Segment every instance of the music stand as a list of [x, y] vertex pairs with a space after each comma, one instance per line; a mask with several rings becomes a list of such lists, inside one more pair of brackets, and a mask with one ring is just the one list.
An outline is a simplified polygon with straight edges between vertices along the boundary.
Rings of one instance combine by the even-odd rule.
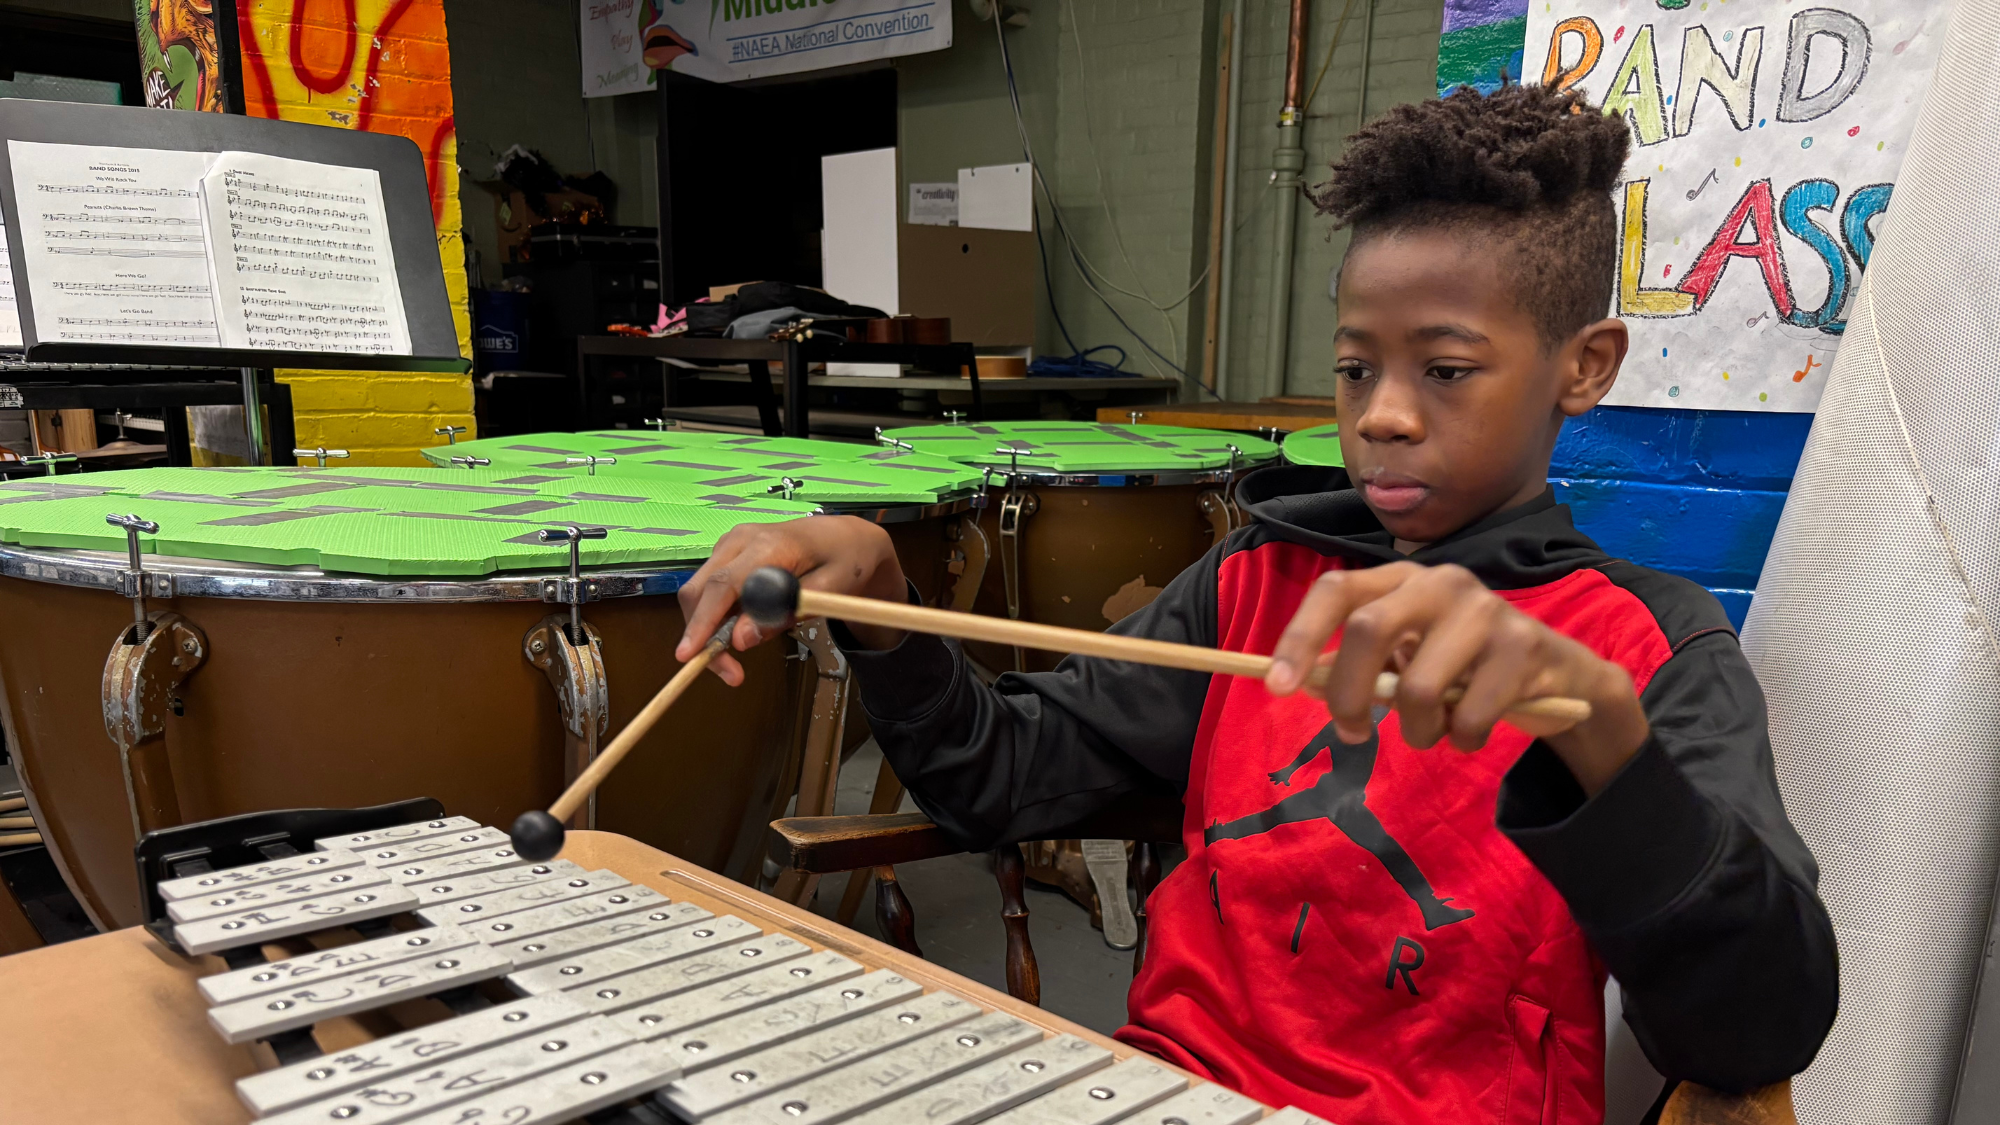
[[[243, 374], [245, 416], [252, 457], [260, 460], [263, 437], [255, 372], [275, 367], [414, 372], [466, 372], [470, 364], [460, 355], [457, 331], [445, 287], [422, 152], [407, 138], [308, 124], [213, 113], [0, 98], [0, 219], [5, 223], [26, 358], [31, 363], [108, 363], [239, 369]], [[42, 339], [36, 325], [9, 141], [200, 152], [240, 151], [377, 171], [380, 180], [393, 259], [411, 345], [411, 355], [393, 355], [51, 341]]]

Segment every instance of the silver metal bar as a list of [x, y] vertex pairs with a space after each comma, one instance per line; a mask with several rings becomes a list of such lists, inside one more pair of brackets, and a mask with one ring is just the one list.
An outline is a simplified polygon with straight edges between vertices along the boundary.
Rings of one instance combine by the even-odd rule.
[[283, 960], [201, 978], [196, 985], [210, 1005], [221, 1005], [279, 991], [304, 982], [403, 961], [477, 944], [476, 939], [453, 928], [429, 928], [336, 947]]
[[1215, 1083], [1205, 1083], [1120, 1121], [1122, 1125], [1245, 1125], [1260, 1120], [1265, 1106]]
[[[733, 947], [739, 955], [754, 949], [744, 960], [753, 960], [764, 955], [763, 935], [753, 925], [731, 916], [722, 916], [696, 926], [673, 929], [550, 962], [511, 974], [509, 983], [526, 993], [579, 989], [610, 977], [620, 976], [727, 945]], [[803, 944], [782, 939], [804, 950]]]
[[444, 878], [462, 878], [526, 865], [529, 861], [517, 855], [509, 846], [482, 851], [466, 852], [398, 867], [385, 867], [380, 869], [390, 873], [393, 881], [407, 885]]
[[579, 873], [568, 878], [505, 889], [463, 901], [426, 907], [418, 912], [420, 918], [432, 925], [444, 925], [481, 922], [558, 902], [631, 886], [623, 877], [607, 870]]
[[508, 954], [519, 968], [525, 968], [649, 934], [705, 921], [713, 917], [711, 912], [688, 903], [671, 903], [643, 914], [632, 914], [583, 923], [532, 937], [497, 943], [495, 947]]
[[[732, 1125], [820, 1125], [840, 1121], [957, 1074], [989, 1060], [1041, 1042], [1041, 1030], [1005, 1013], [990, 1013], [962, 1024], [766, 1095], [718, 1115], [714, 1120]], [[730, 1076], [750, 1065], [747, 1061], [738, 1066], [703, 1072], [737, 1084]]]
[[304, 854], [260, 864], [187, 876], [158, 883], [155, 888], [165, 902], [212, 894], [361, 865], [361, 857], [349, 851], [324, 851]]
[[252, 909], [285, 905], [323, 895], [347, 893], [390, 884], [390, 877], [371, 868], [360, 867], [313, 874], [306, 877], [234, 890], [208, 898], [184, 899], [166, 903], [169, 919], [176, 924]]
[[[574, 990], [582, 1003], [605, 1015], [639, 1004], [653, 1003], [709, 985], [745, 976], [758, 965], [792, 961], [811, 952], [810, 947], [781, 935], [764, 935], [743, 943], [732, 943], [601, 982], [597, 987]], [[749, 947], [763, 950], [762, 957], [754, 960], [742, 956]]]
[[[642, 1038], [662, 1038], [661, 1047], [688, 1072], [704, 1070], [894, 1004], [909, 1002], [921, 995], [921, 986], [885, 969], [856, 978], [822, 984], [823, 978], [810, 978], [812, 990], [771, 1002], [790, 981], [765, 969], [735, 982], [704, 988], [667, 1004], [642, 1006], [611, 1017]], [[766, 990], [749, 1002], [737, 1003], [738, 992]]]
[[1083, 1078], [991, 1119], [989, 1125], [1109, 1125], [1188, 1088], [1186, 1078], [1145, 1057], [1134, 1057], [1096, 1074]]
[[501, 943], [532, 937], [597, 919], [652, 910], [667, 904], [665, 897], [647, 887], [629, 886], [620, 889], [560, 902], [494, 919], [461, 924], [468, 930], [489, 943]]
[[550, 995], [523, 999], [364, 1044], [340, 1053], [328, 1054], [240, 1079], [236, 1085], [239, 1098], [260, 1117], [395, 1077], [428, 1064], [438, 1064], [587, 1018], [588, 1012], [561, 995]]
[[945, 1081], [922, 1088], [852, 1119], [855, 1125], [904, 1125], [909, 1122], [922, 1122], [926, 1125], [969, 1125], [1046, 1093], [1074, 1078], [1103, 1069], [1113, 1061], [1112, 1051], [1071, 1035], [1061, 1035], [975, 1067]]
[[188, 953], [199, 954], [269, 941], [408, 911], [416, 907], [415, 895], [403, 888], [389, 885], [355, 893], [317, 898], [273, 908], [212, 917], [174, 927], [175, 938]]
[[510, 843], [507, 833], [496, 828], [480, 827], [459, 833], [410, 841], [379, 848], [359, 849], [364, 861], [372, 866], [385, 867], [408, 864], [423, 860], [432, 860], [445, 856], [506, 846]]
[[484, 826], [469, 818], [457, 816], [396, 826], [344, 836], [323, 838], [315, 841], [315, 848], [321, 851], [339, 849], [358, 851], [369, 848], [398, 844], [454, 832], [470, 831]]
[[262, 1119], [260, 1125], [386, 1125], [414, 1118], [632, 1044], [632, 1040], [602, 1019], [589, 1018], [552, 1029], [546, 1034], [511, 1041], [382, 1082], [372, 1082], [350, 1093], [312, 1102], [276, 1116]]
[[920, 1040], [981, 1016], [975, 1004], [949, 993], [936, 992], [801, 1037], [785, 1044], [751, 1053], [725, 1068], [714, 1068], [683, 1077], [660, 1095], [685, 1120], [699, 1120], [751, 1100], [786, 1089], [856, 1061]]
[[250, 367], [240, 368], [245, 418], [245, 429], [248, 446], [247, 461], [249, 465], [263, 465], [264, 425], [257, 383], [258, 368]]
[[243, 1043], [335, 1017], [369, 1010], [504, 974], [512, 966], [504, 956], [484, 946], [473, 945], [445, 951], [432, 957], [400, 962], [320, 979], [308, 987], [296, 988], [209, 1009], [208, 1020], [230, 1044]]
[[554, 880], [579, 877], [585, 874], [584, 869], [571, 861], [557, 860], [547, 863], [507, 868], [502, 871], [459, 878], [442, 877], [438, 880], [422, 881], [398, 880], [411, 888], [417, 895], [421, 906], [427, 907], [451, 903]]
[[548, 1125], [575, 1120], [632, 1097], [660, 1088], [678, 1076], [677, 1068], [643, 1045], [635, 1043], [411, 1121], [408, 1125], [466, 1125], [473, 1122], [489, 1122], [495, 1125]]

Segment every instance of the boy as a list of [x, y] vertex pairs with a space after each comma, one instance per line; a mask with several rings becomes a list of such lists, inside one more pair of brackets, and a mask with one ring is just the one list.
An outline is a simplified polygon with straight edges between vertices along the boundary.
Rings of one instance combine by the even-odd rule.
[[[1595, 1121], [1603, 1116], [1603, 973], [1620, 979], [1627, 1019], [1653, 1063], [1671, 1078], [1739, 1092], [1787, 1078], [1810, 1063], [1836, 1011], [1835, 946], [1811, 856], [1786, 819], [1775, 782], [1760, 691], [1720, 605], [1697, 585], [1608, 557], [1574, 527], [1546, 481], [1561, 421], [1589, 410], [1611, 389], [1628, 343], [1623, 323], [1606, 318], [1618, 246], [1611, 193], [1629, 144], [1623, 122], [1547, 88], [1518, 87], [1397, 108], [1358, 134], [1316, 201], [1355, 231], [1337, 282], [1339, 411], [1346, 470], [1271, 469], [1245, 479], [1239, 496], [1253, 520], [1112, 631], [1277, 656], [1265, 682], [1073, 657], [1052, 673], [975, 680], [955, 641], [855, 625], [843, 635], [878, 742], [924, 811], [972, 849], [1052, 832], [1127, 792], [1150, 787], [1184, 794], [1187, 858], [1149, 899], [1150, 941], [1120, 1038], [1273, 1105], [1295, 1104], [1345, 1125]], [[736, 530], [681, 595], [689, 620], [682, 660], [718, 627], [744, 577], [759, 565], [787, 566], [808, 586], [896, 599], [909, 595], [886, 535], [860, 520], [817, 518]], [[1591, 702], [1589, 721], [1540, 739], [1498, 719], [1513, 701], [1558, 693]], [[1371, 685], [1385, 668], [1402, 673], [1394, 710], [1377, 720]], [[1313, 664], [1331, 665], [1325, 691], [1303, 685]], [[763, 638], [746, 618], [734, 637], [739, 648]]]

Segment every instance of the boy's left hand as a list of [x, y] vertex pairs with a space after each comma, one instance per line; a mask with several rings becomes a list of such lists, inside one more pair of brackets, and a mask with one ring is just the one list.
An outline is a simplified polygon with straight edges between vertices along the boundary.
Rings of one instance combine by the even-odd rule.
[[[1425, 749], [1445, 737], [1463, 751], [1481, 748], [1506, 710], [1524, 700], [1557, 695], [1583, 699], [1592, 705], [1591, 719], [1544, 739], [1563, 760], [1588, 796], [1601, 791], [1643, 744], [1650, 731], [1627, 672], [1580, 643], [1517, 611], [1461, 566], [1423, 566], [1407, 560], [1361, 570], [1324, 572], [1313, 584], [1279, 641], [1265, 687], [1279, 697], [1301, 690], [1326, 701], [1340, 738], [1350, 743], [1364, 742], [1372, 730], [1375, 682], [1382, 671], [1400, 674], [1395, 700], [1404, 741]], [[1322, 688], [1308, 673], [1317, 665], [1331, 665]], [[1456, 685], [1465, 693], [1455, 705], [1444, 704], [1443, 695]], [[1326, 644], [1344, 627], [1339, 650], [1327, 653]]]

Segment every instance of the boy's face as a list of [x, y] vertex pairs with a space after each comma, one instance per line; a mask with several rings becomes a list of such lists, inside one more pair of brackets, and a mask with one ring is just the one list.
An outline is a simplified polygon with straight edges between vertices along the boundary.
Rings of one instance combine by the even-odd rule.
[[1340, 277], [1336, 336], [1340, 441], [1348, 471], [1371, 510], [1402, 544], [1428, 544], [1500, 509], [1540, 495], [1561, 419], [1588, 410], [1609, 390], [1625, 351], [1625, 328], [1618, 320], [1599, 321], [1554, 350], [1546, 347], [1531, 316], [1519, 305], [1504, 241], [1451, 231], [1421, 230], [1370, 237], [1348, 252]]

